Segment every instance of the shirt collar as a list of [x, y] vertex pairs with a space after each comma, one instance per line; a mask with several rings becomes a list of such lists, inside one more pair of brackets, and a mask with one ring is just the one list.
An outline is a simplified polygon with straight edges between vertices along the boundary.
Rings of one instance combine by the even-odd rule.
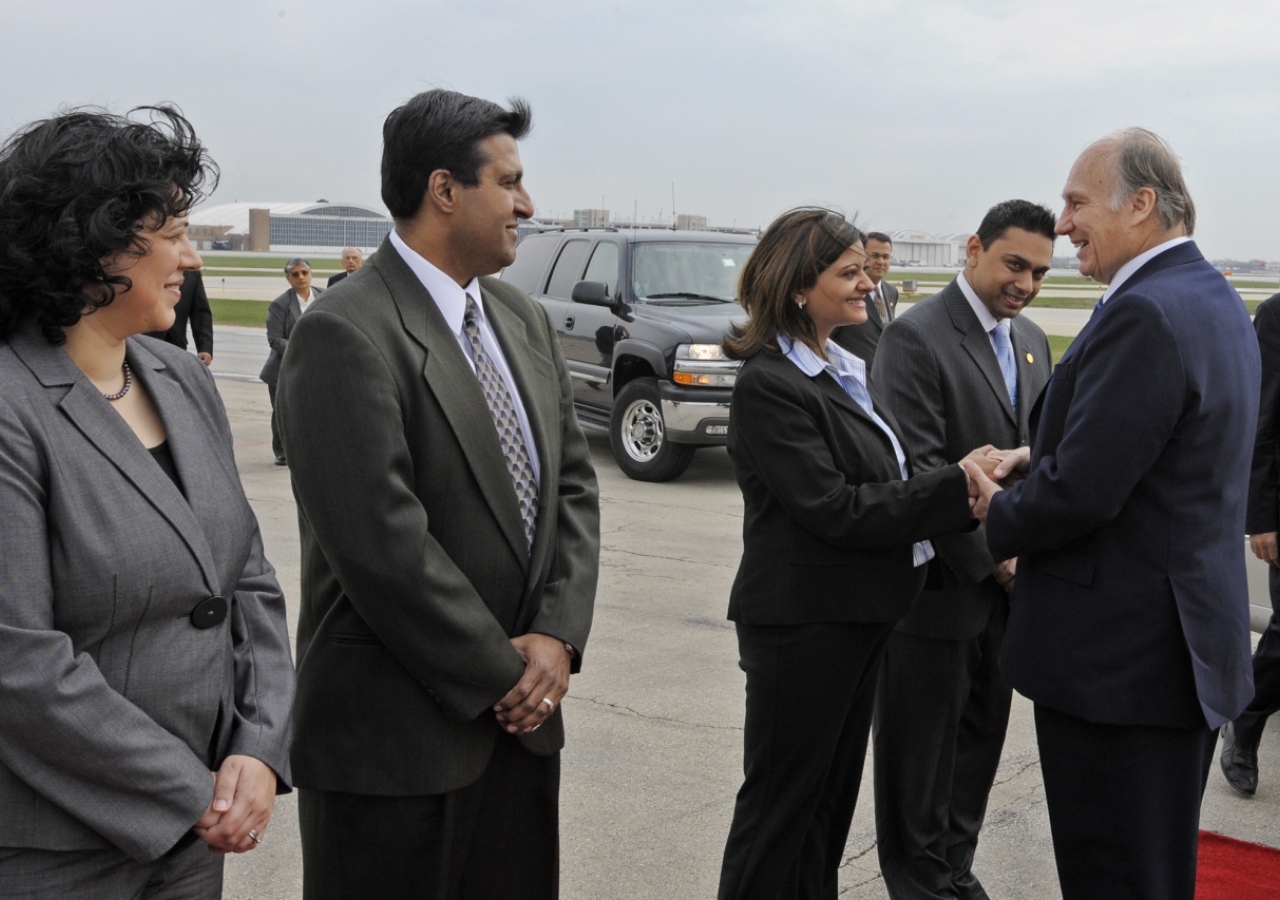
[[1177, 237], [1153, 247], [1130, 260], [1120, 268], [1102, 296], [1099, 302], [1104, 303], [1134, 274], [1144, 265], [1156, 256], [1180, 244], [1190, 241], [1190, 237], [1185, 235]]
[[483, 302], [477, 278], [473, 278], [466, 287], [459, 286], [457, 282], [407, 245], [393, 227], [389, 235], [390, 241], [405, 262], [417, 277], [432, 297], [452, 332], [458, 334], [462, 333], [467, 293], [475, 300], [480, 318], [484, 319]]
[[781, 352], [807, 376], [814, 377], [828, 370], [855, 378], [865, 385], [866, 379], [866, 366], [864, 361], [833, 342], [829, 340], [826, 345], [827, 360], [823, 360], [805, 342], [793, 341], [785, 335], [778, 334], [777, 339]]
[[989, 333], [998, 326], [1001, 320], [997, 319], [977, 295], [967, 280], [963, 271], [957, 277], [957, 283], [976, 316], [984, 332]]

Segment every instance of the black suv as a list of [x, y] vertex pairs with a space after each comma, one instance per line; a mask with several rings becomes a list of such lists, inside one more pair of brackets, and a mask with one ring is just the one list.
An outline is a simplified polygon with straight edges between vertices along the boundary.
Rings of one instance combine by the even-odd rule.
[[732, 321], [746, 318], [736, 299], [738, 274], [757, 243], [754, 236], [703, 231], [585, 229], [532, 233], [519, 243], [516, 260], [500, 277], [527, 292], [549, 311], [574, 381], [575, 406], [582, 425], [607, 430], [618, 466], [632, 479], [666, 482], [686, 470], [698, 445], [726, 443], [730, 397], [739, 363], [725, 357], [719, 347]]

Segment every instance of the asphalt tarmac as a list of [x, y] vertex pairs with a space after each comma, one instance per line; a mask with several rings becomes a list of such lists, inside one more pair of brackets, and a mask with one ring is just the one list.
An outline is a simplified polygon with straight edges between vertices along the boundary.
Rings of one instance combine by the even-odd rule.
[[[620, 473], [602, 436], [590, 442], [601, 486], [603, 520], [601, 575], [592, 636], [564, 707], [568, 733], [561, 798], [562, 896], [566, 900], [709, 898], [715, 894], [721, 852], [740, 780], [744, 677], [738, 668], [734, 631], [725, 618], [728, 593], [741, 551], [742, 504], [725, 450], [702, 448], [685, 476], [669, 484], [635, 483]], [[1011, 726], [974, 869], [992, 897], [1000, 900], [1055, 900], [1059, 897], [1029, 701], [1015, 696]], [[233, 428], [239, 470], [289, 603], [292, 628], [299, 596], [299, 551], [296, 516], [287, 469], [274, 466], [270, 449], [269, 406], [265, 386], [251, 378], [262, 361], [251, 358], [252, 344], [266, 345], [260, 329], [236, 337], [220, 329], [215, 340], [215, 372], [236, 364], [252, 371], [218, 381]], [[269, 900], [301, 897], [301, 867], [295, 798], [281, 797], [263, 847], [228, 860], [225, 896], [231, 900]], [[1261, 786], [1253, 800], [1236, 797], [1215, 767], [1204, 799], [1203, 828], [1280, 848], [1280, 739], [1271, 739], [1261, 746]], [[841, 896], [858, 900], [886, 900], [876, 861], [870, 758], [841, 873]]]

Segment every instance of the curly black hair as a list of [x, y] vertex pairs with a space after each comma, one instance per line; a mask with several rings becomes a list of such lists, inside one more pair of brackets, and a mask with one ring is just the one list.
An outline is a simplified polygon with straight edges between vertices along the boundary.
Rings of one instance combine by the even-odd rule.
[[97, 108], [70, 109], [17, 130], [0, 147], [0, 340], [7, 340], [22, 323], [34, 319], [52, 344], [65, 342], [63, 328], [76, 324], [87, 308], [109, 305], [119, 291], [132, 287], [128, 277], [108, 274], [102, 264], [122, 254], [140, 258], [152, 249], [142, 230], [156, 227], [172, 216], [184, 214], [216, 186], [219, 171], [176, 106], [164, 105], [139, 107], [122, 116]]

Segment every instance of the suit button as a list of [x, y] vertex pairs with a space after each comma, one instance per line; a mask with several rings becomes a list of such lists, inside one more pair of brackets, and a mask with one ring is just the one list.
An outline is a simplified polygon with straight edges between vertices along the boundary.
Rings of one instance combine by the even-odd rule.
[[192, 625], [199, 629], [206, 629], [214, 627], [220, 624], [225, 620], [228, 609], [227, 601], [222, 596], [212, 596], [199, 603], [189, 614]]

